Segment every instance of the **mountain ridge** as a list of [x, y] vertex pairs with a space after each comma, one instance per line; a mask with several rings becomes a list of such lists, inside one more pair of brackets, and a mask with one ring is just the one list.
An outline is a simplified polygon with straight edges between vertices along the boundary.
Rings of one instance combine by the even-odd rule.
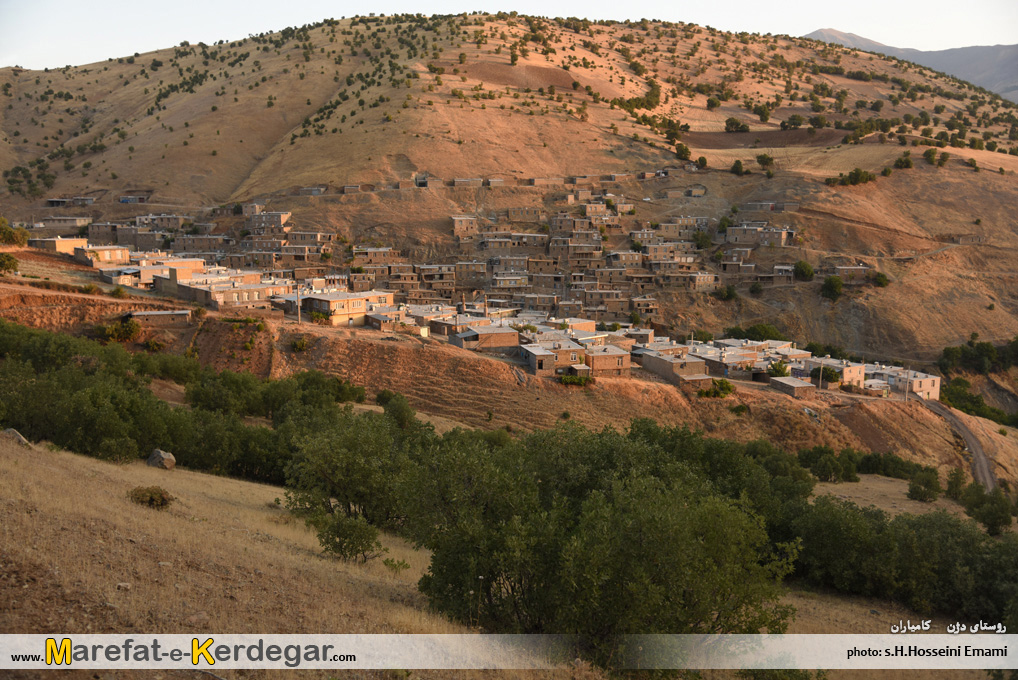
[[928, 51], [890, 46], [858, 35], [829, 28], [812, 31], [803, 37], [886, 55], [914, 62], [963, 79], [990, 90], [1013, 101], [1018, 97], [1018, 44], [1006, 45], [980, 45]]

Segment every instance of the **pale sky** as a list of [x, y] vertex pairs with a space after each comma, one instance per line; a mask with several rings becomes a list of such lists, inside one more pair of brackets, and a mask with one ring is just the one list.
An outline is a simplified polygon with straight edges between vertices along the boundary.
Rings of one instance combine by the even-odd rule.
[[1018, 44], [1018, 3], [1014, 0], [971, 0], [961, 3], [938, 0], [857, 0], [850, 2], [783, 3], [764, 0], [649, 0], [620, 4], [606, 0], [496, 0], [489, 4], [459, 0], [349, 2], [256, 0], [133, 0], [0, 0], [0, 65], [41, 69], [84, 64], [169, 47], [184, 41], [211, 43], [332, 18], [370, 13], [406, 13], [451, 14], [480, 10], [490, 12], [515, 10], [523, 14], [601, 19], [655, 19], [690, 22], [731, 31], [800, 35], [822, 28], [832, 28], [896, 47], [935, 50], [975, 45]]

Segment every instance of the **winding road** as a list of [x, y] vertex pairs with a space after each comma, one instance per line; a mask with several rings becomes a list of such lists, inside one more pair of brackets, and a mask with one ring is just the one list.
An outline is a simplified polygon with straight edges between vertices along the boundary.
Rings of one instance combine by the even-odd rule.
[[939, 401], [931, 400], [922, 400], [923, 404], [933, 412], [943, 417], [956, 432], [961, 435], [973, 456], [972, 465], [972, 473], [975, 480], [980, 482], [988, 491], [996, 488], [996, 480], [992, 470], [992, 466], [978, 439], [974, 434], [951, 409]]

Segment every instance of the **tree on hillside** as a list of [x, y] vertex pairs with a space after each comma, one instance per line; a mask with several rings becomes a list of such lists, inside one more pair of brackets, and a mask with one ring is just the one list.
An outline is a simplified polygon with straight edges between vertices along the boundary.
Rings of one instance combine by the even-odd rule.
[[908, 488], [908, 498], [924, 502], [932, 502], [937, 499], [942, 490], [937, 472], [934, 468], [928, 467], [917, 472], [911, 477]]
[[760, 154], [756, 156], [756, 160], [760, 166], [764, 169], [768, 169], [774, 165], [774, 158], [767, 154]]
[[814, 271], [810, 263], [803, 260], [796, 262], [793, 269], [795, 279], [802, 281], [811, 281], [814, 277]]
[[738, 119], [734, 117], [729, 117], [725, 122], [725, 132], [731, 133], [736, 132], [749, 132], [749, 126]]
[[798, 129], [805, 123], [805, 119], [800, 114], [794, 114], [780, 124], [783, 129]]
[[1013, 504], [999, 487], [987, 494], [985, 501], [973, 515], [975, 519], [985, 526], [987, 532], [992, 536], [1000, 535], [1012, 522], [1012, 512]]
[[0, 244], [7, 245], [22, 246], [26, 245], [29, 235], [28, 231], [23, 228], [11, 228], [6, 218], [0, 216]]
[[721, 103], [719, 99], [715, 97], [709, 97], [706, 103], [708, 111], [713, 111], [719, 107]]
[[733, 164], [730, 171], [734, 175], [741, 176], [748, 173], [744, 168], [741, 160], [736, 160]]
[[959, 500], [963, 491], [965, 482], [965, 473], [959, 468], [953, 468], [947, 477], [947, 485], [945, 495], [954, 500]]
[[834, 275], [826, 278], [823, 284], [821, 291], [822, 296], [831, 300], [831, 301], [835, 301], [842, 295], [843, 289], [843, 280], [838, 276]]
[[14, 256], [9, 253], [0, 253], [0, 275], [5, 275], [19, 270], [19, 262]]

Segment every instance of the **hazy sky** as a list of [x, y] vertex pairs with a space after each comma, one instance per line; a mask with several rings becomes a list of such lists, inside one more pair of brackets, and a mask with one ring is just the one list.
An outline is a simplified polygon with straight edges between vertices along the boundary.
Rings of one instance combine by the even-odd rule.
[[57, 67], [89, 63], [176, 45], [183, 41], [211, 43], [220, 39], [234, 40], [253, 34], [316, 21], [370, 13], [406, 13], [450, 14], [475, 10], [493, 12], [501, 10], [546, 16], [575, 16], [593, 19], [656, 19], [693, 22], [726, 30], [799, 35], [821, 28], [833, 28], [893, 46], [929, 50], [968, 46], [1018, 43], [1018, 3], [1014, 0], [971, 0], [961, 3], [938, 0], [856, 0], [852, 2], [774, 2], [766, 0], [650, 0], [622, 3], [599, 0], [536, 0], [484, 2], [460, 0], [377, 0], [373, 2], [327, 2], [323, 0], [288, 2], [261, 0], [133, 0], [0, 0], [0, 66], [20, 65], [29, 68]]

